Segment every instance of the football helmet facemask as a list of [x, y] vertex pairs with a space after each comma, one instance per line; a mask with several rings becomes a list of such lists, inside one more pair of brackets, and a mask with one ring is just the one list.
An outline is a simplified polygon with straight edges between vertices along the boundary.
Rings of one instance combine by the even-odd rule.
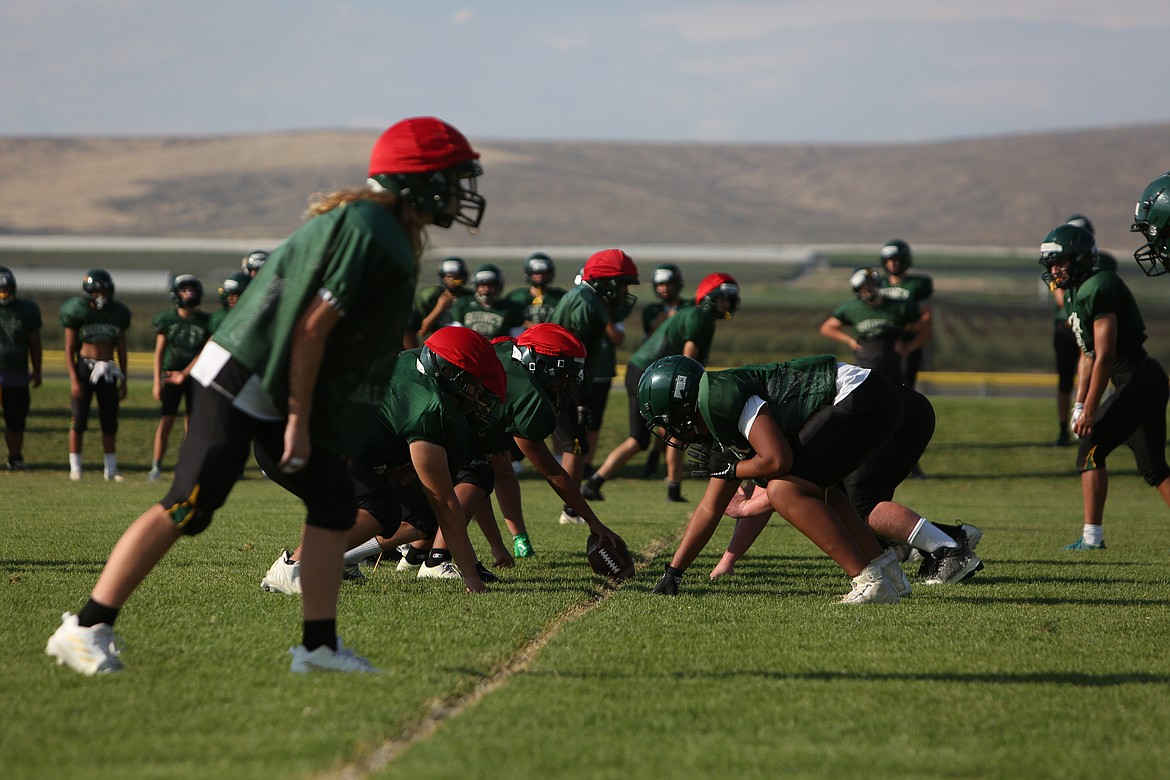
[[[678, 265], [673, 263], [664, 263], [655, 267], [652, 277], [655, 295], [662, 300], [672, 300], [680, 295], [684, 282], [682, 271]], [[659, 286], [666, 286], [665, 294], [659, 292]]]
[[1130, 230], [1142, 234], [1146, 239], [1146, 243], [1134, 252], [1134, 258], [1147, 276], [1157, 276], [1170, 272], [1170, 252], [1167, 247], [1170, 240], [1170, 171], [1151, 181], [1136, 204], [1134, 220]]
[[[1050, 289], [1068, 289], [1076, 286], [1091, 274], [1098, 259], [1098, 252], [1094, 236], [1086, 229], [1070, 223], [1065, 223], [1051, 230], [1041, 244], [1039, 262], [1046, 270], [1042, 274], [1042, 279], [1049, 285]], [[1053, 272], [1055, 266], [1067, 261], [1067, 271]]]

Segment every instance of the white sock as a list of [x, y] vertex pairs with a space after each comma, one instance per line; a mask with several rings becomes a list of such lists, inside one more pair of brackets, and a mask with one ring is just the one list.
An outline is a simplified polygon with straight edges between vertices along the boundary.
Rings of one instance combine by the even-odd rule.
[[117, 473], [117, 462], [116, 453], [105, 453], [103, 456], [104, 467], [106, 475], [111, 475]]
[[1083, 538], [1086, 543], [1093, 544], [1101, 544], [1103, 541], [1103, 526], [1098, 524], [1085, 524], [1083, 528]]
[[69, 467], [71, 472], [82, 472], [82, 457], [80, 453], [69, 453]]
[[382, 551], [377, 538], [373, 538], [346, 552], [344, 556], [344, 564], [348, 566], [359, 562], [372, 555], [379, 555]]
[[941, 547], [959, 547], [958, 542], [924, 518], [920, 518], [907, 542], [913, 547], [922, 551], [932, 553]]

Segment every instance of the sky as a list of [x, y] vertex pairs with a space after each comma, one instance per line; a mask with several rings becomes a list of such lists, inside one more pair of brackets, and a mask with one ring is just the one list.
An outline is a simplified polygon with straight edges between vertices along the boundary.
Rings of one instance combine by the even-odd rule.
[[406, 116], [440, 115], [474, 139], [812, 143], [916, 142], [1169, 122], [1165, 76], [1170, 56], [1170, 3], [1165, 0], [962, 0], [792, 0], [788, 2], [709, 2], [705, 0], [498, 0], [479, 2], [371, 0], [0, 0], [0, 136], [85, 135], [203, 135], [313, 129], [381, 129]]

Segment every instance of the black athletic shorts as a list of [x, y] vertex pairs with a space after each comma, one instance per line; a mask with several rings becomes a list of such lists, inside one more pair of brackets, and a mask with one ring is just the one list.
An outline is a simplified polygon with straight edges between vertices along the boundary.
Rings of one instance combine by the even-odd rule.
[[234, 407], [227, 396], [195, 383], [195, 399], [186, 434], [181, 445], [173, 485], [160, 503], [182, 528], [192, 521], [191, 533], [198, 533], [210, 523], [212, 515], [224, 502], [243, 472], [251, 445], [260, 466], [270, 480], [300, 498], [306, 507], [306, 523], [317, 527], [345, 530], [353, 525], [357, 508], [346, 460], [317, 445], [313, 446], [308, 464], [298, 472], [290, 475], [282, 473], [277, 465], [283, 453], [285, 421], [259, 421]]
[[895, 431], [902, 421], [902, 402], [897, 385], [872, 369], [869, 376], [840, 403], [822, 408], [809, 418], [792, 444], [794, 464], [789, 473], [825, 488], [836, 485], [863, 463], [867, 457]]
[[1134, 454], [1139, 472], [1149, 485], [1156, 486], [1170, 475], [1165, 453], [1166, 441], [1166, 412], [1170, 390], [1170, 381], [1161, 365], [1150, 356], [1137, 361], [1132, 370], [1114, 374], [1115, 393], [1106, 400], [1096, 413], [1091, 434], [1080, 439], [1076, 466], [1082, 472], [1105, 467], [1108, 454], [1125, 443]]
[[894, 433], [875, 449], [858, 468], [845, 477], [842, 487], [862, 519], [866, 519], [877, 503], [892, 500], [897, 488], [906, 478], [924, 453], [932, 438], [935, 427], [935, 413], [929, 399], [903, 384], [898, 389], [903, 409], [902, 419]]
[[636, 440], [643, 450], [649, 447], [651, 437], [651, 432], [639, 411], [638, 404], [638, 387], [645, 369], [628, 363], [625, 381], [625, 385], [628, 395], [628, 436]]
[[409, 467], [393, 470], [372, 466], [360, 460], [355, 460], [351, 467], [351, 477], [358, 507], [367, 511], [381, 524], [384, 536], [391, 537], [397, 532], [401, 523], [405, 522], [417, 529], [427, 538], [433, 538], [438, 528], [436, 516], [413, 470]]
[[0, 404], [3, 408], [3, 417], [6, 430], [15, 433], [24, 433], [26, 423], [31, 404], [31, 394], [29, 386], [14, 387], [0, 385]]
[[177, 416], [181, 401], [188, 415], [191, 413], [193, 386], [198, 383], [188, 377], [180, 384], [162, 383], [160, 389], [161, 416]]
[[79, 433], [87, 430], [93, 396], [97, 397], [100, 424], [102, 433], [114, 436], [118, 430], [119, 390], [117, 381], [101, 381], [96, 384], [91, 383], [90, 376], [98, 360], [82, 358], [78, 362], [78, 371], [82, 392], [82, 399], [71, 399], [71, 422], [70, 429]]

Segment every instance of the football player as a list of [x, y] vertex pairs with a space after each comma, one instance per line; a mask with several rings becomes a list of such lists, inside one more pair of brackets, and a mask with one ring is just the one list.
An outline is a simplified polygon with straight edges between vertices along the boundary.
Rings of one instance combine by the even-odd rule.
[[1170, 204], [1170, 171], [1153, 180], [1145, 189], [1137, 202], [1131, 232], [1141, 233], [1147, 242], [1134, 251], [1134, 258], [1147, 276], [1161, 275], [1170, 271]]
[[[402, 352], [395, 363], [390, 388], [377, 412], [377, 425], [351, 471], [358, 507], [354, 525], [347, 534], [345, 563], [354, 579], [357, 563], [370, 555], [416, 541], [440, 537], [429, 557], [430, 542], [419, 546], [419, 557], [411, 556], [420, 577], [462, 579], [469, 593], [485, 592], [485, 569], [477, 560], [467, 535], [465, 513], [458, 491], [458, 475], [473, 459], [472, 445], [496, 418], [495, 408], [502, 400], [507, 386], [503, 368], [487, 340], [467, 328], [442, 328], [430, 337], [421, 349]], [[302, 545], [295, 550], [282, 552], [260, 583], [263, 591], [300, 594]]]
[[684, 283], [682, 271], [676, 263], [664, 263], [655, 267], [652, 277], [653, 290], [657, 300], [646, 304], [642, 311], [644, 335], [648, 337], [664, 322], [682, 308], [692, 305], [692, 301], [681, 294]]
[[439, 283], [419, 290], [414, 299], [412, 325], [417, 325], [417, 339], [420, 343], [441, 327], [451, 324], [453, 320], [451, 309], [456, 300], [473, 295], [473, 291], [464, 286], [469, 277], [466, 262], [459, 256], [450, 256], [440, 262], [437, 270]]
[[838, 362], [830, 354], [708, 373], [692, 358], [677, 355], [661, 358], [646, 369], [638, 388], [638, 407], [647, 425], [663, 428], [668, 445], [689, 448], [696, 477], [708, 478], [707, 490], [692, 514], [682, 540], [653, 592], [675, 596], [685, 571], [709, 541], [742, 480], [766, 480], [766, 493], [771, 506], [837, 563], [852, 580], [852, 589], [839, 600], [843, 604], [896, 603], [908, 586], [894, 550], [884, 550], [842, 492], [830, 490], [894, 432], [901, 421], [901, 399], [895, 384], [878, 372]]
[[504, 281], [503, 273], [496, 265], [489, 263], [480, 266], [472, 277], [472, 287], [474, 294], [456, 300], [450, 309], [453, 322], [469, 328], [490, 340], [500, 336], [514, 335], [523, 327], [523, 311], [509, 300], [501, 297]]
[[[892, 500], [897, 487], [907, 477], [926, 449], [933, 435], [935, 420], [933, 407], [924, 395], [901, 384], [902, 419], [896, 431], [839, 484], [860, 518], [864, 519], [876, 536], [894, 543], [896, 553], [904, 548], [917, 550], [922, 560], [918, 575], [926, 585], [950, 584], [963, 581], [985, 567], [973, 550], [982, 537], [982, 531], [971, 524], [935, 524], [908, 507]], [[725, 513], [737, 521], [726, 551], [709, 576], [713, 579], [734, 573], [734, 566], [762, 531], [773, 511], [765, 491], [757, 490], [752, 493], [750, 484], [737, 491]], [[891, 569], [895, 584], [900, 584], [899, 596], [909, 595], [909, 584], [897, 578], [897, 572]]]
[[45, 651], [84, 675], [115, 672], [123, 668], [113, 627], [121, 607], [179, 538], [204, 532], [239, 478], [253, 448], [271, 480], [300, 498], [306, 507], [301, 576], [304, 597], [301, 644], [291, 650], [291, 671], [374, 672], [374, 665], [342, 644], [335, 629], [346, 537], [357, 511], [347, 462], [360, 452], [388, 388], [408, 316], [427, 224], [447, 228], [455, 222], [474, 228], [480, 224], [485, 204], [475, 185], [482, 172], [479, 157], [459, 130], [434, 117], [415, 117], [395, 123], [378, 138], [371, 154], [366, 185], [325, 195], [310, 208], [310, 218], [272, 253], [234, 310], [205, 347], [190, 374], [197, 384], [188, 433], [181, 447], [174, 481], [166, 497], [143, 513], [120, 538], [80, 615], [65, 614]]
[[[903, 381], [901, 362], [902, 356], [918, 350], [932, 337], [930, 320], [924, 320], [919, 304], [912, 300], [896, 300], [882, 296], [883, 277], [877, 268], [867, 267], [856, 270], [849, 279], [855, 297], [837, 307], [821, 325], [820, 331], [822, 335], [846, 345], [853, 352], [857, 365], [879, 371], [896, 384]], [[852, 333], [845, 330], [847, 326], [852, 329]]]
[[[1068, 299], [1064, 290], [1054, 286], [1050, 288], [1054, 299], [1053, 332], [1053, 344], [1058, 378], [1057, 391], [1058, 436], [1053, 446], [1069, 446], [1073, 442], [1068, 425], [1072, 406], [1072, 393], [1081, 351], [1068, 321], [1069, 311], [1067, 307]], [[1065, 220], [1065, 224], [1073, 224], [1095, 233], [1094, 225], [1088, 217], [1078, 213], [1071, 215]]]
[[153, 457], [148, 479], [153, 482], [161, 477], [161, 466], [181, 400], [189, 416], [192, 402], [192, 383], [189, 374], [196, 358], [211, 334], [210, 315], [200, 310], [203, 288], [199, 279], [192, 274], [181, 274], [174, 278], [171, 285], [171, 296], [173, 307], [156, 314], [152, 321], [156, 336], [154, 354], [154, 371], [152, 395], [161, 404], [160, 417], [154, 440]]
[[236, 272], [224, 279], [218, 290], [218, 296], [222, 308], [211, 315], [209, 326], [213, 333], [219, 328], [230, 310], [234, 308], [252, 278], [244, 272]]
[[[1165, 456], [1167, 403], [1170, 398], [1170, 381], [1160, 363], [1148, 354], [1143, 346], [1146, 336], [1144, 320], [1130, 290], [1115, 271], [1099, 267], [1097, 246], [1093, 234], [1078, 225], [1063, 224], [1050, 231], [1041, 245], [1039, 262], [1045, 268], [1041, 278], [1069, 296], [1069, 321], [1081, 351], [1075, 401], [1071, 415], [1071, 429], [1080, 439], [1076, 464], [1082, 479], [1084, 518], [1082, 536], [1064, 549], [1093, 550], [1105, 548], [1102, 523], [1108, 488], [1106, 459], [1122, 443], [1132, 449], [1141, 475], [1170, 506], [1170, 469]], [[1105, 391], [1111, 381], [1116, 391], [1106, 400]]]
[[[586, 355], [583, 388], [592, 388], [599, 353], [616, 316], [632, 310], [637, 298], [629, 293], [629, 285], [638, 284], [638, 269], [632, 258], [621, 249], [608, 249], [594, 253], [583, 266], [580, 282], [563, 297], [552, 314], [550, 321], [563, 327], [578, 337], [586, 347]], [[579, 395], [575, 400], [576, 415], [567, 409], [561, 409], [553, 438], [554, 444], [562, 454], [562, 466], [578, 485], [582, 478], [589, 448], [587, 430], [594, 425], [587, 399]], [[559, 519], [562, 524], [583, 524], [583, 520], [572, 507], [565, 505]]]
[[513, 290], [506, 296], [513, 306], [520, 308], [523, 314], [525, 328], [548, 321], [553, 311], [566, 291], [552, 284], [555, 278], [555, 265], [551, 257], [545, 252], [537, 251], [529, 255], [524, 264], [524, 269], [527, 286]]
[[60, 320], [64, 329], [66, 361], [70, 373], [71, 419], [69, 434], [69, 457], [70, 479], [78, 482], [82, 477], [82, 447], [93, 397], [97, 398], [102, 435], [104, 475], [107, 481], [123, 482], [117, 466], [116, 445], [119, 406], [127, 391], [126, 379], [127, 361], [126, 332], [131, 322], [131, 311], [125, 304], [114, 299], [115, 287], [111, 275], [102, 268], [88, 271], [81, 282], [84, 296], [68, 299], [60, 308]]
[[[641, 416], [638, 404], [638, 384], [646, 368], [660, 358], [670, 355], [684, 355], [705, 365], [709, 357], [717, 320], [730, 320], [740, 303], [739, 286], [731, 274], [713, 273], [704, 278], [697, 289], [694, 306], [681, 309], [655, 330], [631, 356], [626, 372], [629, 412], [629, 433], [627, 438], [611, 451], [600, 468], [591, 476], [582, 492], [591, 501], [605, 500], [599, 489], [608, 479], [614, 477], [633, 456], [647, 449], [652, 437]], [[681, 450], [670, 449], [667, 458], [668, 483], [667, 500], [671, 502], [685, 502], [680, 493], [683, 463]]]
[[42, 383], [42, 361], [43, 355], [40, 331], [43, 323], [39, 306], [30, 299], [17, 297], [16, 277], [9, 268], [0, 265], [0, 406], [3, 410], [7, 451], [7, 469], [20, 472], [26, 469], [23, 453], [24, 432], [31, 401], [30, 388], [39, 388]]
[[[883, 298], [896, 301], [916, 301], [920, 315], [916, 329], [927, 329], [928, 334], [932, 334], [933, 311], [930, 299], [933, 293], [933, 281], [929, 275], [909, 273], [913, 260], [910, 246], [900, 238], [885, 243], [879, 253], [885, 275], [880, 291]], [[901, 340], [905, 348], [901, 352], [902, 382], [913, 390], [922, 363], [924, 348], [930, 337], [923, 341], [916, 340], [917, 331], [903, 334]], [[911, 350], [912, 343], [919, 344]]]

